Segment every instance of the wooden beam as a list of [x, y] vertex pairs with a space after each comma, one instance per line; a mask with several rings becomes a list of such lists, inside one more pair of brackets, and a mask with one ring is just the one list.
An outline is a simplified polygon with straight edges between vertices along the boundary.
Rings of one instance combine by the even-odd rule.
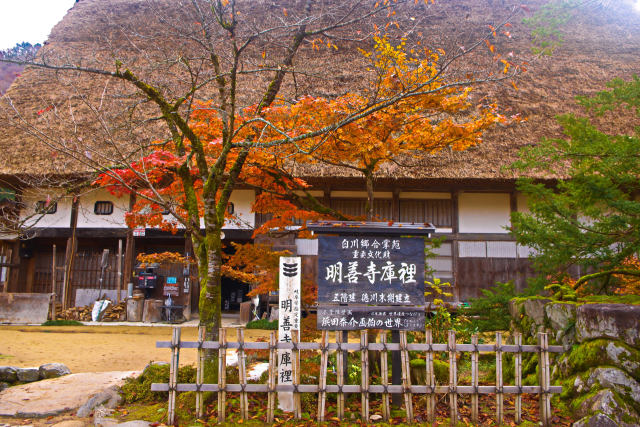
[[71, 282], [73, 273], [73, 264], [77, 248], [77, 224], [78, 216], [79, 198], [76, 194], [72, 200], [72, 206], [70, 223], [71, 235], [67, 240], [65, 256], [65, 266], [61, 301], [63, 311], [69, 307]]

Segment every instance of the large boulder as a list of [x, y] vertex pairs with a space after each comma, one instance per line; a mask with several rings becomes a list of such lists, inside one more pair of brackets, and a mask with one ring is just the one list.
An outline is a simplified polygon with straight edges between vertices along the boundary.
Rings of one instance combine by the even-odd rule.
[[17, 368], [12, 366], [0, 366], [0, 382], [3, 382], [12, 383], [17, 381]]
[[618, 427], [619, 423], [616, 422], [606, 415], [601, 413], [596, 414], [591, 416], [584, 417], [572, 425], [572, 427]]
[[597, 339], [573, 346], [570, 352], [562, 356], [557, 364], [562, 376], [566, 378], [576, 373], [587, 371], [588, 369], [600, 366], [614, 366], [623, 370], [634, 378], [640, 379], [640, 350], [634, 348], [621, 341], [615, 341], [603, 339]]
[[88, 399], [86, 403], [79, 408], [76, 414], [79, 417], [88, 417], [97, 406], [101, 405], [109, 409], [115, 408], [117, 406], [122, 402], [122, 398], [120, 395], [120, 388], [117, 386], [112, 386], [97, 394]]
[[[630, 407], [624, 401], [617, 393], [609, 389], [603, 389], [589, 395], [583, 400], [577, 400], [573, 402], [576, 406], [574, 414], [581, 419], [582, 425], [587, 426], [596, 426], [601, 425], [606, 426], [610, 425], [619, 426], [628, 426], [637, 425], [636, 421], [640, 421], [636, 412]], [[597, 418], [593, 419], [593, 414], [601, 414], [607, 417], [599, 420]], [[593, 424], [596, 422], [601, 422], [604, 424]], [[615, 424], [608, 424], [608, 420]]]
[[34, 382], [40, 380], [39, 368], [35, 367], [28, 368], [17, 368], [17, 376], [19, 381], [27, 383], [28, 382]]
[[39, 366], [39, 374], [41, 379], [57, 378], [61, 376], [70, 374], [71, 372], [67, 366], [63, 364], [59, 363], [51, 363], [47, 364]]
[[524, 301], [524, 311], [527, 316], [538, 326], [544, 326], [545, 310], [545, 305], [551, 301], [550, 299], [540, 298], [529, 298]]
[[594, 389], [612, 389], [624, 397], [626, 401], [634, 402], [640, 406], [640, 384], [632, 377], [620, 369], [612, 367], [599, 367], [591, 371], [586, 381], [586, 386], [589, 390]]
[[568, 349], [575, 341], [575, 325], [577, 309], [577, 304], [553, 302], [545, 305], [544, 308], [547, 324], [550, 327], [556, 341], [556, 342], [561, 343]]
[[636, 347], [640, 347], [640, 306], [635, 305], [617, 304], [586, 304], [581, 306], [577, 309], [576, 326], [576, 332], [578, 341], [583, 342], [586, 340], [598, 338], [606, 338], [616, 340], [620, 339], [632, 346]]

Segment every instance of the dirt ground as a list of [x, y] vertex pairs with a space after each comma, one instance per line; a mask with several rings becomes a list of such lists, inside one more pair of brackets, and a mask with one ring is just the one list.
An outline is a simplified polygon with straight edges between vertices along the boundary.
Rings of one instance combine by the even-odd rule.
[[[0, 365], [24, 367], [38, 366], [45, 363], [64, 363], [73, 373], [91, 372], [141, 370], [151, 361], [170, 361], [170, 350], [165, 348], [156, 348], [156, 341], [171, 341], [171, 327], [107, 326], [63, 326], [53, 327], [31, 326], [0, 326]], [[195, 364], [197, 351], [186, 349], [180, 352], [180, 365]], [[182, 331], [182, 341], [197, 341], [197, 327], [184, 327]], [[245, 330], [246, 341], [252, 341], [259, 337], [268, 337], [268, 331], [256, 330]], [[229, 330], [228, 339], [235, 339], [235, 330]]]

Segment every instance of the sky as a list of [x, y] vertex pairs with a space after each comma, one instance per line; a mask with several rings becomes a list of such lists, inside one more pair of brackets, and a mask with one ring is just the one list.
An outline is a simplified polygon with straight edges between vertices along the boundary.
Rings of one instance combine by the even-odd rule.
[[54, 25], [58, 23], [73, 5], [76, 0], [0, 0], [0, 51], [10, 48], [21, 42], [40, 43], [45, 41]]

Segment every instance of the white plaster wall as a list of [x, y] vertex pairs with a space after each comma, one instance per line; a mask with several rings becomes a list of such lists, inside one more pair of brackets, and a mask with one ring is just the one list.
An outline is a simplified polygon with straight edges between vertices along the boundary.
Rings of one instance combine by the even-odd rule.
[[[121, 197], [113, 195], [105, 189], [100, 188], [80, 196], [78, 211], [78, 219], [77, 228], [126, 228], [124, 216], [128, 210], [129, 202], [129, 198], [126, 194]], [[114, 206], [112, 215], [96, 215], [94, 212], [94, 206], [96, 201], [111, 201]]]
[[461, 233], [509, 233], [503, 228], [510, 225], [510, 195], [507, 193], [460, 193], [458, 205], [459, 207], [459, 229]]
[[48, 196], [54, 201], [63, 193], [58, 189], [31, 189], [24, 192], [22, 198], [25, 207], [21, 213], [21, 219], [29, 218], [25, 224], [27, 226], [32, 226], [46, 228], [68, 228], [70, 225], [72, 197], [64, 197], [57, 201], [57, 211], [53, 214], [35, 214], [35, 205], [38, 200], [46, 200]]

